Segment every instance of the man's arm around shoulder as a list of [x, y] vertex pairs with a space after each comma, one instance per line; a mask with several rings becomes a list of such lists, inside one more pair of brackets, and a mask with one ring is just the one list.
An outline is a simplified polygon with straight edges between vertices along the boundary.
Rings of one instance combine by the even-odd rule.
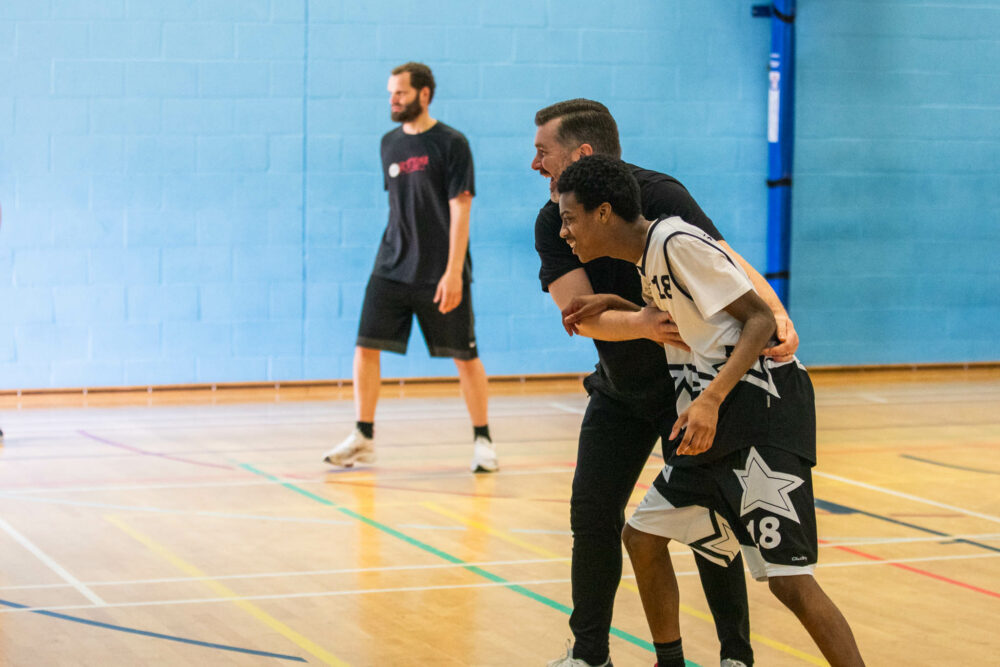
[[[644, 338], [681, 347], [687, 349], [677, 332], [677, 328], [666, 313], [649, 306], [645, 308], [627, 302], [633, 309], [607, 309], [573, 323], [573, 330], [578, 334], [599, 340], [620, 341]], [[565, 315], [581, 308], [588, 298], [594, 296], [593, 288], [583, 267], [570, 271], [548, 285], [549, 292], [561, 313]], [[619, 297], [618, 303], [626, 302]]]

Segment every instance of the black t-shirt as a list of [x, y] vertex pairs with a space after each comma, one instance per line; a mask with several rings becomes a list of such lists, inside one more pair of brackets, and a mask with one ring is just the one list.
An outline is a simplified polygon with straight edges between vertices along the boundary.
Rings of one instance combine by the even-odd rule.
[[[468, 142], [462, 133], [440, 121], [426, 131], [413, 135], [404, 133], [401, 126], [385, 134], [381, 142], [381, 155], [385, 188], [389, 197], [389, 220], [376, 257], [373, 274], [388, 279], [410, 284], [437, 284], [446, 269], [448, 260], [450, 221], [449, 200], [465, 192], [475, 195], [473, 161]], [[471, 280], [471, 258], [467, 249], [463, 273], [466, 281]]]
[[[592, 381], [603, 392], [615, 398], [631, 401], [673, 402], [674, 389], [663, 347], [647, 339], [624, 341], [603, 341], [594, 339], [600, 360]], [[583, 264], [559, 235], [561, 224], [558, 205], [550, 200], [539, 212], [535, 225], [535, 245], [541, 261], [539, 276], [543, 292], [554, 281], [576, 268], [584, 268], [595, 293], [607, 293], [619, 295], [640, 306], [644, 305], [640, 279], [635, 265], [626, 261], [605, 257]], [[665, 174], [629, 165], [640, 186], [643, 217], [651, 220], [676, 215], [707, 232], [714, 238], [721, 240], [722, 236], [681, 183]]]

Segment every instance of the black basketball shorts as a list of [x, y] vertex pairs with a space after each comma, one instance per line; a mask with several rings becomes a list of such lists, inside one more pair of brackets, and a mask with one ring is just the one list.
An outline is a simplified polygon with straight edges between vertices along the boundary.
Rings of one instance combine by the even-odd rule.
[[640, 531], [681, 541], [716, 563], [729, 563], [740, 546], [754, 579], [811, 573], [817, 560], [817, 535], [810, 462], [794, 453], [774, 447], [762, 446], [738, 450], [706, 465], [685, 467], [665, 466], [630, 519], [629, 524]]
[[367, 286], [359, 325], [357, 346], [405, 354], [415, 314], [429, 352], [430, 356], [470, 360], [478, 357], [474, 329], [474, 317], [469, 283], [464, 283], [462, 301], [456, 308], [445, 314], [439, 313], [438, 304], [433, 302], [437, 285], [413, 285], [394, 281], [372, 275]]

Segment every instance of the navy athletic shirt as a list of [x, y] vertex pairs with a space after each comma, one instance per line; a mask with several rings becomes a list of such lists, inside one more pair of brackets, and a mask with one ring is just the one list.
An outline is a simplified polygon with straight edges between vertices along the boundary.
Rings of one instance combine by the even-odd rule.
[[[663, 347], [647, 339], [624, 341], [603, 341], [594, 339], [600, 360], [590, 382], [604, 393], [619, 400], [673, 404], [674, 389]], [[535, 223], [535, 247], [541, 261], [539, 277], [543, 291], [547, 291], [551, 283], [576, 268], [584, 268], [595, 293], [607, 293], [619, 295], [640, 306], [644, 305], [640, 278], [634, 264], [625, 261], [605, 257], [583, 264], [559, 234], [561, 223], [558, 204], [550, 201], [540, 210]], [[681, 183], [665, 174], [629, 165], [640, 186], [643, 216], [650, 220], [675, 215], [709, 233], [715, 239], [722, 240], [722, 236]]]
[[[405, 134], [400, 126], [384, 135], [381, 142], [381, 155], [385, 188], [389, 194], [389, 220], [376, 257], [373, 274], [387, 279], [409, 284], [437, 285], [447, 267], [450, 238], [450, 221], [449, 200], [465, 192], [475, 195], [473, 159], [467, 140], [462, 133], [440, 121], [424, 132], [413, 135]], [[471, 258], [467, 249], [463, 274], [466, 283], [471, 280]]]

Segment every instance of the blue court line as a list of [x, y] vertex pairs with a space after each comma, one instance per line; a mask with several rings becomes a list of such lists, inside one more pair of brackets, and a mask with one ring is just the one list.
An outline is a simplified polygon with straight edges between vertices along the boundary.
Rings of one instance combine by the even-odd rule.
[[835, 503], [817, 498], [814, 501], [816, 507], [834, 514], [858, 514], [906, 527], [922, 532], [948, 538], [955, 543], [962, 543], [978, 547], [986, 550], [1000, 553], [1000, 548], [963, 538], [954, 538], [949, 534], [912, 523]]
[[174, 636], [91, 620], [84, 618], [50, 611], [31, 609], [26, 605], [0, 599], [0, 605], [21, 609], [29, 609], [30, 612], [62, 620], [66, 620], [102, 628], [133, 634], [209, 648], [278, 659], [301, 662], [308, 662], [303, 658], [296, 656], [262, 651], [237, 647]]
[[[501, 584], [511, 590], [567, 615], [572, 614], [572, 608], [520, 585], [509, 582], [502, 577], [477, 566], [469, 565], [457, 557], [352, 510], [339, 505], [328, 499], [256, 468], [249, 464], [240, 463], [238, 467], [277, 483], [290, 490], [329, 507], [420, 549], [454, 564], [460, 565], [469, 571], [495, 583]], [[652, 643], [613, 626], [610, 630], [610, 634], [651, 652], [656, 652]], [[697, 664], [686, 660], [686, 667], [701, 667]]]
[[996, 471], [970, 467], [956, 465], [922, 458], [907, 454], [901, 454], [901, 458], [907, 459], [938, 466], [952, 469], [965, 471], [985, 474], [1000, 475], [1000, 471]]

